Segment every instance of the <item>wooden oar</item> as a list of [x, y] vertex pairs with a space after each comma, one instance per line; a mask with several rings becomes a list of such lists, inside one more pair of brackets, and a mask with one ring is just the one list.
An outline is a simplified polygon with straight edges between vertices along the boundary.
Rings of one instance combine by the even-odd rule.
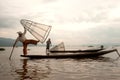
[[11, 54], [10, 53], [9, 59], [11, 59], [12, 54], [16, 45], [17, 41], [17, 39], [16, 39], [12, 49]]
[[11, 58], [12, 54], [14, 50], [14, 48], [13, 46], [11, 53], [9, 57], [9, 61]]
[[120, 58], [120, 54], [116, 48], [116, 51]]

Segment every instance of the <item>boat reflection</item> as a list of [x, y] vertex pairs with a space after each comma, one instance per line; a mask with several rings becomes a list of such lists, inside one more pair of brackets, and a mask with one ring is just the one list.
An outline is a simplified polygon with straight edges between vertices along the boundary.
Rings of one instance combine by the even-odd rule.
[[30, 80], [28, 79], [33, 80], [38, 80], [46, 78], [48, 78], [50, 73], [51, 73], [51, 70], [49, 66], [47, 65], [43, 67], [45, 68], [40, 67], [39, 64], [41, 63], [37, 64], [32, 63], [30, 64], [28, 59], [23, 59], [22, 62], [23, 60], [22, 65], [22, 69], [18, 69], [17, 68], [16, 73], [19, 75], [18, 80], [27, 80], [25, 79]]

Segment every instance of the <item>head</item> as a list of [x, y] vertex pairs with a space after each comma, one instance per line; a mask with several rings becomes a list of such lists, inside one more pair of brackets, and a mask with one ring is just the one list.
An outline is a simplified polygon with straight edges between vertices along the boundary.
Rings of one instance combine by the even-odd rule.
[[19, 32], [17, 32], [19, 36], [23, 34], [22, 33], [20, 30]]
[[50, 41], [50, 37], [48, 40]]

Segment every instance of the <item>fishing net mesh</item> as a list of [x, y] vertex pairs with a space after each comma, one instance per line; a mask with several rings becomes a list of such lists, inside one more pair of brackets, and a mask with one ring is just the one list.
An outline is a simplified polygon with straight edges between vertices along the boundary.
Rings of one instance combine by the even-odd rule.
[[50, 32], [51, 28], [51, 26], [39, 23], [31, 21], [31, 20], [22, 19], [21, 21], [20, 21], [24, 28], [32, 34], [36, 39], [40, 40], [41, 43], [44, 43]]

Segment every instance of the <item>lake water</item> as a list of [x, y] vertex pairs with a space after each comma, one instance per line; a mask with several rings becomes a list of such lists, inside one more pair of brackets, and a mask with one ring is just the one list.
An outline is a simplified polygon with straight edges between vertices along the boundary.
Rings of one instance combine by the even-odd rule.
[[[13, 53], [12, 58], [13, 59], [9, 60], [10, 53], [12, 48], [10, 47], [5, 47], [6, 50], [4, 51], [0, 51], [0, 80], [120, 80], [120, 59], [117, 54], [116, 52], [110, 53], [101, 57], [97, 58], [93, 58], [77, 59], [31, 59], [26, 59], [19, 56], [22, 54], [22, 47], [15, 48], [14, 52]], [[45, 54], [45, 47], [27, 47], [31, 50], [28, 51], [28, 54]], [[120, 47], [116, 47], [118, 50], [120, 53]], [[75, 46], [74, 48], [76, 49]]]

